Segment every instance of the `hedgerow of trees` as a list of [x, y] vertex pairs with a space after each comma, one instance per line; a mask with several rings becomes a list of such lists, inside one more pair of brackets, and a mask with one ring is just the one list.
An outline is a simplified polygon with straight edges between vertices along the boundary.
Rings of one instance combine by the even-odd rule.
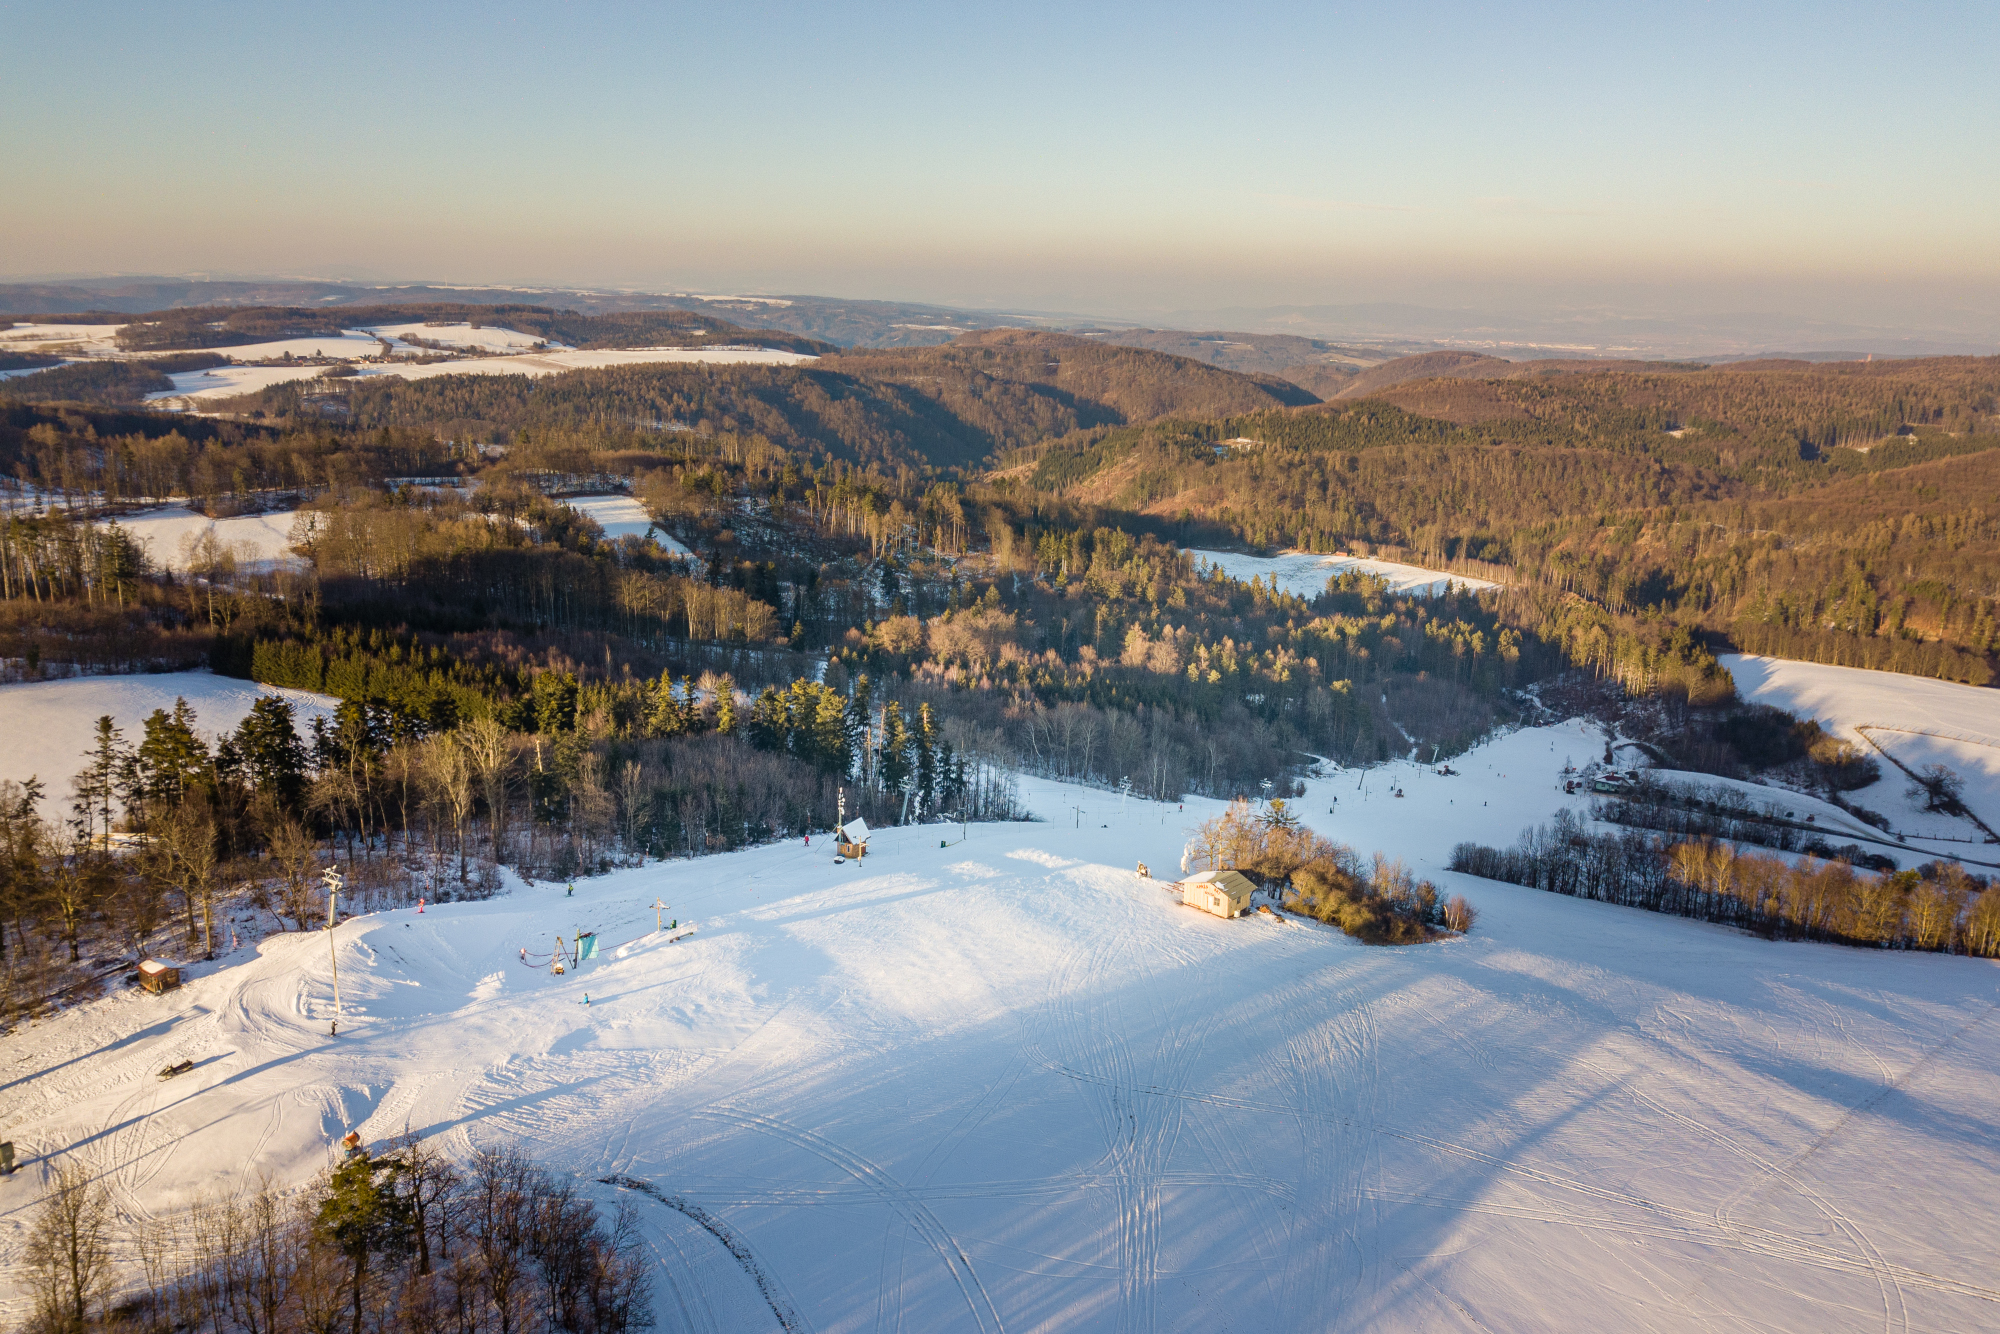
[[1848, 861], [1807, 856], [1794, 863], [1784, 857], [1742, 851], [1729, 842], [1710, 839], [1668, 840], [1636, 830], [1594, 834], [1571, 812], [1563, 811], [1551, 822], [1524, 832], [1514, 848], [1502, 850], [1464, 842], [1454, 847], [1450, 869], [1558, 893], [1740, 927], [1776, 938], [1817, 940], [1861, 946], [2000, 956], [2000, 892], [1956, 863], [1934, 862], [1916, 870], [1869, 874], [1856, 871]]

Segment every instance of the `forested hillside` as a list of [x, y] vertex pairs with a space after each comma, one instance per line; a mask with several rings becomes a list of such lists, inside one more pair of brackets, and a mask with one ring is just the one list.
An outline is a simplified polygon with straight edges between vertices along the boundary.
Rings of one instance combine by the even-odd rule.
[[[1024, 445], [1068, 429], [1149, 421], [1168, 416], [1221, 416], [1316, 402], [1315, 396], [1279, 377], [1227, 371], [1184, 357], [1051, 332], [1001, 330], [966, 334], [949, 344], [921, 349], [846, 350], [827, 362], [854, 375], [916, 386], [965, 419], [982, 423], [1002, 447]], [[1035, 423], [1026, 430], [1012, 424], [1009, 417]], [[1019, 407], [1037, 401], [1044, 406], [1024, 414]], [[1068, 423], [1056, 431], [1045, 428], [1057, 422]]]
[[519, 331], [553, 342], [586, 349], [668, 345], [685, 346], [744, 343], [809, 353], [830, 350], [831, 345], [794, 334], [747, 328], [724, 320], [677, 310], [623, 312], [589, 315], [532, 305], [476, 305], [461, 303], [414, 303], [376, 306], [289, 307], [247, 306], [177, 308], [131, 316], [117, 339], [127, 351], [144, 352], [233, 347], [297, 337], [335, 334], [345, 329], [423, 322], [460, 323]]
[[1297, 335], [1248, 333], [1232, 331], [1191, 332], [1176, 330], [1107, 328], [1072, 331], [1102, 343], [1147, 349], [1192, 359], [1227, 370], [1276, 376], [1291, 381], [1321, 399], [1332, 399], [1364, 370], [1386, 361], [1391, 354], [1377, 349], [1347, 346]]
[[1983, 682], [1992, 678], [2000, 568], [2000, 434], [1994, 418], [2000, 359], [1953, 358], [1889, 363], [1749, 363], [1724, 369], [1619, 371], [1573, 367], [1501, 380], [1430, 379], [1393, 387], [1377, 398], [1298, 411], [1080, 433], [1039, 451], [1027, 480], [1036, 490], [1146, 516], [1172, 533], [1221, 527], [1260, 547], [1383, 548], [1561, 594], [1581, 594], [1620, 618], [1695, 627], [1719, 645]]
[[[284, 385], [223, 403], [225, 410], [293, 421], [335, 407], [358, 428], [410, 427], [457, 439], [570, 441], [586, 448], [666, 447], [676, 433], [753, 438], [817, 461], [834, 458], [891, 471], [973, 466], [994, 449], [993, 437], [912, 388], [807, 366], [779, 367], [661, 363], [570, 372], [536, 379], [497, 375], [452, 375], [409, 381], [389, 376], [314, 387], [310, 404], [301, 385]], [[1030, 401], [1010, 406], [1031, 414], [1038, 405]], [[1005, 424], [1031, 430], [1031, 424], [1012, 417]]]
[[1008, 331], [967, 336], [948, 346], [890, 351], [846, 351], [794, 367], [658, 364], [580, 371], [533, 380], [509, 376], [441, 376], [407, 383], [391, 377], [280, 386], [217, 405], [234, 415], [270, 420], [323, 420], [329, 411], [364, 430], [390, 426], [428, 429], [455, 439], [563, 439], [586, 447], [645, 448], [664, 434], [732, 435], [763, 442], [815, 462], [835, 459], [894, 472], [976, 468], [999, 454], [1090, 428], [1153, 420], [1164, 415], [1251, 412], [1313, 401], [1311, 395], [1286, 381], [1238, 374], [1147, 350], [1104, 346], [1062, 335]]
[[[1381, 390], [1373, 396], [1415, 413], [1464, 424], [1517, 421], [1566, 426], [1588, 438], [1624, 448], [1637, 444], [1652, 452], [1676, 452], [1730, 469], [1750, 460], [1750, 451], [1786, 450], [1808, 458], [1841, 445], [1867, 447], [1906, 428], [1937, 427], [1956, 436], [1992, 429], [2000, 387], [2000, 358], [1951, 357], [1893, 361], [1828, 363], [1753, 361], [1713, 368], [1665, 365], [1610, 370], [1589, 362], [1531, 363], [1513, 367], [1504, 378], [1414, 380]], [[1678, 452], [1650, 436], [1675, 431]]]

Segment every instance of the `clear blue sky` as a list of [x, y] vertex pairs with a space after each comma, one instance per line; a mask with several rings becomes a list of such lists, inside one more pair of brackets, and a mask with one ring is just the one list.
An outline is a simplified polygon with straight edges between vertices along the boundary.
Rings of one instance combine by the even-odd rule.
[[111, 272], [196, 272], [811, 292], [1117, 313], [1246, 303], [1544, 297], [1881, 305], [1990, 301], [2000, 288], [2000, 4], [1817, 3], [920, 5], [100, 4], [0, 3], [0, 90], [0, 271], [12, 278]]

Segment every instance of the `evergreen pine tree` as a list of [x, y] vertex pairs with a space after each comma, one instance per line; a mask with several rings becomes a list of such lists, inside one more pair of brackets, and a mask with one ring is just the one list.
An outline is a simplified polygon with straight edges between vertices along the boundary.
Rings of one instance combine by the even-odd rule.
[[121, 732], [111, 715], [103, 715], [96, 720], [92, 748], [85, 754], [90, 763], [78, 780], [78, 795], [89, 802], [89, 821], [85, 837], [93, 837], [100, 829], [108, 838], [111, 828], [111, 801], [118, 792], [128, 759]]
[[671, 673], [664, 670], [652, 688], [646, 724], [649, 734], [655, 737], [674, 737], [687, 730], [686, 717], [675, 691]]
[[785, 749], [802, 760], [816, 765], [820, 763], [816, 726], [818, 697], [816, 683], [801, 678], [794, 681], [784, 694]]
[[854, 757], [853, 772], [861, 782], [866, 783], [871, 778], [868, 746], [872, 713], [872, 686], [865, 672], [855, 678], [852, 696], [847, 705], [846, 737], [849, 753]]
[[785, 749], [787, 731], [785, 702], [774, 686], [766, 686], [752, 704], [746, 730], [746, 739], [759, 750], [776, 751]]
[[813, 732], [816, 761], [824, 770], [841, 778], [847, 777], [853, 765], [854, 754], [848, 728], [847, 700], [836, 690], [822, 685], [818, 687], [818, 697]]
[[144, 736], [138, 748], [138, 765], [144, 800], [149, 804], [178, 804], [189, 791], [208, 779], [212, 772], [212, 760], [206, 745], [194, 730], [195, 713], [183, 697], [177, 699], [172, 715], [157, 708], [144, 722]]
[[877, 765], [878, 776], [884, 790], [891, 793], [900, 793], [909, 789], [911, 777], [909, 732], [900, 703], [890, 702], [882, 711], [882, 736]]
[[536, 729], [541, 732], [550, 734], [569, 731], [575, 728], [579, 690], [578, 681], [574, 673], [549, 671], [535, 674], [532, 690]]
[[725, 675], [717, 687], [716, 731], [723, 735], [735, 735], [738, 723], [735, 696], [735, 686], [732, 677]]
[[275, 796], [286, 809], [295, 809], [304, 789], [308, 762], [307, 751], [297, 734], [292, 703], [278, 696], [262, 696], [257, 700], [232, 739], [242, 765], [258, 791]]
[[933, 812], [937, 807], [939, 769], [938, 764], [941, 739], [931, 705], [927, 702], [919, 705], [917, 723], [912, 736], [915, 788], [923, 800], [923, 810]]
[[353, 1264], [352, 1334], [361, 1334], [369, 1260], [378, 1254], [399, 1252], [410, 1234], [409, 1203], [395, 1187], [399, 1164], [393, 1159], [376, 1160], [363, 1151], [334, 1170], [329, 1181], [327, 1194], [315, 1217], [315, 1228]]

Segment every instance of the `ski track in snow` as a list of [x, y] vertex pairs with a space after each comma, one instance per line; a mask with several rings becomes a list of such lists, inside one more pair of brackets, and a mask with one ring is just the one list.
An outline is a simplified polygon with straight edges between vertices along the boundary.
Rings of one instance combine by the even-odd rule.
[[[1086, 1331], [1561, 1329], [1957, 1330], [2000, 1326], [2000, 1293], [1975, 1244], [2000, 1232], [2000, 968], [1969, 959], [1767, 942], [1729, 930], [1450, 875], [1439, 867], [1461, 837], [1497, 842], [1566, 804], [1555, 771], [1597, 742], [1568, 723], [1504, 736], [1455, 762], [1453, 779], [1405, 764], [1362, 789], [1351, 774], [1314, 782], [1295, 807], [1329, 835], [1399, 856], [1482, 909], [1471, 937], [1404, 949], [1369, 949], [1310, 921], [1202, 915], [1127, 868], [1173, 864], [1190, 828], [1222, 807], [1199, 799], [1179, 809], [1028, 778], [1023, 793], [1050, 823], [982, 827], [941, 849], [939, 827], [881, 831], [859, 865], [790, 843], [560, 885], [529, 886], [497, 900], [359, 917], [338, 928], [342, 1034], [332, 1040], [327, 936], [277, 936], [199, 973], [167, 998], [119, 991], [0, 1042], [0, 1135], [14, 1140], [25, 1170], [0, 1185], [1, 1319], [19, 1318], [23, 1231], [51, 1152], [89, 1162], [130, 1218], [169, 1216], [203, 1194], [306, 1181], [350, 1126], [374, 1143], [415, 1128], [456, 1154], [514, 1141], [609, 1204], [638, 1205], [663, 1329]], [[517, 952], [595, 925], [609, 942], [597, 961], [559, 978], [521, 965]], [[655, 895], [697, 930], [672, 944], [651, 932]], [[613, 1178], [649, 1183], [659, 1204], [640, 1200]], [[184, 1058], [196, 1069], [165, 1083], [154, 1072]]]

